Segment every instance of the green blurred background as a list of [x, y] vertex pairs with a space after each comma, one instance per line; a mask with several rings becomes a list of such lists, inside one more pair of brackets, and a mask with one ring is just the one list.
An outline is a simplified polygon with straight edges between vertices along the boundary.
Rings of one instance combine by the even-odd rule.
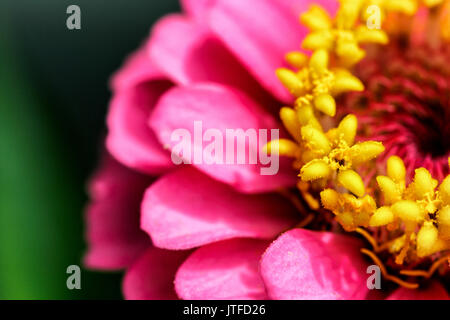
[[[85, 246], [84, 240], [83, 209], [86, 203], [85, 184], [96, 165], [102, 137], [105, 132], [105, 115], [110, 95], [107, 85], [110, 75], [119, 68], [124, 58], [144, 40], [155, 20], [166, 13], [179, 11], [178, 0], [71, 0], [0, 0], [0, 299], [119, 299], [122, 274], [93, 272], [82, 268], [81, 290], [66, 289], [66, 267], [73, 264], [80, 265]], [[67, 30], [66, 25], [66, 8], [73, 3], [81, 8], [81, 30]]]

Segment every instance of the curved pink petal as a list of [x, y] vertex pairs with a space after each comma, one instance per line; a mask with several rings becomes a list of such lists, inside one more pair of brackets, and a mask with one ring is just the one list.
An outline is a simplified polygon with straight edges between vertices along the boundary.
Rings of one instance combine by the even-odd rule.
[[106, 142], [108, 150], [118, 161], [131, 168], [147, 174], [157, 174], [165, 171], [172, 166], [168, 152], [163, 149], [152, 131], [148, 126], [148, 119], [155, 103], [159, 98], [171, 85], [162, 73], [158, 71], [150, 61], [144, 46], [132, 55], [112, 79], [113, 97], [111, 101], [107, 119], [108, 131]]
[[271, 106], [276, 104], [272, 98], [236, 59], [216, 36], [211, 33], [206, 26], [198, 23], [191, 18], [177, 14], [173, 14], [162, 19], [154, 26], [148, 45], [148, 49], [152, 63], [172, 80], [182, 85], [198, 82], [215, 82], [229, 85], [238, 88], [267, 105]]
[[186, 258], [190, 252], [188, 251], [171, 251], [159, 249], [154, 247], [150, 247], [131, 267], [126, 273], [123, 282], [123, 293], [125, 298], [129, 300], [174, 300], [178, 299], [174, 287], [174, 282], [175, 274], [180, 265]]
[[173, 165], [170, 159], [170, 155], [168, 151], [163, 149], [161, 145], [148, 125], [148, 120], [152, 108], [162, 93], [169, 88], [170, 84], [165, 81], [155, 81], [143, 84], [116, 92], [111, 102], [107, 120], [108, 128], [108, 133], [106, 143], [108, 149], [111, 154], [123, 164], [138, 171], [149, 174], [157, 174], [165, 171]]
[[249, 239], [233, 239], [211, 244], [200, 248], [193, 253], [181, 266], [176, 274], [175, 283], [175, 288], [180, 298], [191, 300], [230, 300], [267, 299], [265, 289], [259, 271], [259, 262], [262, 254], [269, 244], [269, 241], [264, 241]]
[[429, 286], [415, 290], [411, 290], [406, 288], [401, 287], [394, 291], [386, 300], [449, 300], [450, 298], [449, 294], [446, 290], [440, 283], [436, 281], [432, 281]]
[[[261, 192], [274, 190], [281, 187], [292, 186], [295, 182], [296, 175], [291, 166], [276, 165], [276, 158], [271, 164], [261, 165], [262, 146], [271, 139], [272, 129], [280, 128], [274, 119], [260, 108], [257, 104], [233, 88], [217, 84], [197, 84], [184, 87], [178, 87], [171, 90], [162, 97], [155, 109], [150, 121], [151, 126], [156, 133], [161, 143], [169, 147], [174, 153], [216, 179], [229, 184], [244, 192]], [[263, 175], [261, 169], [271, 166], [273, 175]], [[219, 142], [215, 153], [209, 151], [212, 144]], [[208, 132], [212, 134], [210, 138], [202, 139]], [[265, 140], [258, 137], [260, 133], [265, 134]], [[192, 151], [182, 154], [179, 149]], [[238, 155], [246, 157], [239, 162]], [[251, 155], [255, 164], [249, 164]], [[181, 130], [184, 135], [175, 136]], [[238, 134], [238, 139], [231, 131]], [[243, 132], [237, 133], [238, 128]], [[227, 150], [227, 145], [232, 147]]]
[[88, 250], [84, 258], [84, 264], [91, 268], [102, 269], [120, 269], [128, 266], [150, 245], [151, 241], [147, 234], [139, 228], [140, 204], [145, 189], [151, 184], [151, 180], [147, 177], [127, 169], [113, 159], [109, 155], [105, 155], [99, 171], [92, 179], [89, 188], [91, 202], [87, 209], [86, 220], [87, 228], [86, 235], [88, 246]]
[[323, 0], [319, 1], [273, 0], [218, 0], [206, 4], [207, 8], [203, 5], [195, 8], [204, 12], [208, 10], [208, 24], [230, 49], [259, 81], [268, 90], [281, 100], [287, 102], [291, 101], [292, 97], [282, 85], [275, 75], [275, 70], [285, 65], [284, 56], [291, 51], [298, 50], [303, 39], [307, 33], [307, 28], [299, 24], [299, 14], [307, 10], [311, 3], [323, 4], [325, 8], [335, 11], [336, 1]]
[[183, 11], [185, 12], [196, 19], [196, 20], [201, 21], [205, 20], [207, 16], [208, 10], [215, 0], [180, 0]]
[[153, 64], [151, 63], [144, 46], [133, 53], [126, 59], [123, 66], [114, 75], [111, 80], [111, 87], [114, 91], [127, 89], [128, 88], [133, 87], [140, 83], [146, 82], [150, 80], [157, 79], [164, 79], [163, 74], [155, 68]]
[[268, 249], [263, 256], [261, 263], [261, 272], [269, 297], [276, 299], [300, 299], [305, 300], [316, 299], [320, 300], [335, 299], [362, 299], [368, 294], [366, 269], [367, 265], [364, 261], [358, 249], [362, 246], [358, 240], [347, 236], [325, 232], [317, 232], [301, 229], [294, 229], [280, 236]]
[[214, 180], [189, 166], [181, 168], [162, 177], [146, 191], [142, 205], [141, 216], [141, 228], [149, 233], [155, 246], [167, 249], [187, 249], [222, 240], [239, 237], [243, 237], [263, 239], [271, 239], [294, 224], [296, 220], [292, 209], [288, 203], [277, 195], [270, 194], [260, 195], [245, 195], [237, 192], [230, 187]]

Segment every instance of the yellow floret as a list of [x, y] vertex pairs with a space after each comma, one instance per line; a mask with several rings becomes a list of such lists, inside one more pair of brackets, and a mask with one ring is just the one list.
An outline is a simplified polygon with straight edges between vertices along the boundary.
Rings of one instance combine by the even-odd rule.
[[267, 143], [264, 147], [264, 152], [268, 154], [279, 154], [280, 156], [295, 157], [298, 155], [299, 150], [299, 146], [294, 142], [290, 140], [286, 139], [280, 139], [278, 140], [273, 140]]
[[423, 257], [431, 254], [435, 252], [436, 245], [438, 241], [438, 229], [434, 226], [432, 222], [427, 221], [423, 225], [418, 233], [417, 238], [417, 253], [419, 257]]
[[397, 156], [392, 156], [388, 159], [387, 164], [387, 175], [397, 183], [406, 181], [405, 180], [406, 174], [406, 172], [405, 166], [402, 160]]
[[424, 168], [420, 168], [415, 170], [414, 185], [414, 191], [417, 198], [417, 199], [421, 199], [425, 198], [427, 194], [432, 194], [438, 183], [438, 181], [434, 179], [433, 179], [429, 171]]
[[398, 186], [391, 178], [384, 176], [378, 176], [376, 179], [379, 187], [384, 197], [385, 204], [390, 205], [402, 199], [402, 193]]
[[369, 225], [372, 227], [377, 227], [386, 225], [391, 223], [394, 222], [395, 216], [394, 218], [394, 214], [392, 211], [389, 207], [382, 207], [378, 208], [370, 219]]
[[365, 192], [365, 187], [363, 182], [362, 179], [359, 174], [352, 170], [343, 170], [345, 171], [340, 171], [337, 177], [337, 179], [338, 183], [351, 192], [359, 197], [363, 196]]
[[331, 170], [326, 162], [322, 160], [314, 160], [309, 162], [309, 163], [302, 167], [301, 171], [300, 176], [304, 181], [311, 181], [323, 178], [327, 178], [331, 175]]
[[414, 222], [420, 222], [422, 221], [424, 217], [424, 213], [419, 206], [415, 201], [407, 200], [401, 200], [403, 201], [399, 201], [392, 205], [392, 211], [394, 212], [395, 216], [405, 221]]

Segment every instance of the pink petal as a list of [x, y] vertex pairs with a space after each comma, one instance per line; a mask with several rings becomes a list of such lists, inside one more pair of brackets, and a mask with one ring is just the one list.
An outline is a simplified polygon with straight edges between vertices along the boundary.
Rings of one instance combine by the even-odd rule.
[[195, 17], [196, 20], [203, 21], [207, 17], [208, 11], [208, 10], [215, 0], [180, 0], [183, 11], [190, 15], [190, 16]]
[[133, 87], [140, 83], [146, 82], [150, 80], [157, 79], [165, 79], [162, 73], [154, 67], [155, 66], [151, 63], [144, 46], [129, 56], [120, 70], [112, 77], [111, 82], [111, 87], [113, 91], [122, 90]]
[[401, 287], [394, 291], [386, 300], [449, 300], [450, 296], [444, 287], [437, 281], [432, 281], [429, 286], [415, 290], [412, 290]]
[[170, 79], [182, 85], [204, 81], [221, 83], [236, 87], [266, 104], [275, 104], [271, 97], [236, 59], [214, 34], [210, 32], [207, 27], [196, 22], [192, 19], [175, 13], [162, 19], [154, 26], [148, 46], [148, 50], [152, 61], [158, 69], [163, 71]]
[[358, 240], [347, 236], [325, 232], [317, 232], [301, 229], [294, 229], [282, 235], [271, 245], [263, 256], [261, 263], [261, 272], [269, 297], [275, 299], [300, 299], [305, 300], [316, 299], [320, 300], [335, 299], [362, 299], [367, 295], [368, 291], [366, 282], [368, 277], [366, 270], [367, 266], [359, 251], [361, 245]]
[[162, 177], [147, 190], [142, 204], [141, 227], [150, 234], [156, 246], [167, 249], [187, 249], [222, 240], [239, 237], [245, 237], [263, 239], [270, 239], [291, 226], [295, 223], [295, 216], [292, 209], [288, 203], [277, 195], [245, 195], [237, 192], [230, 187], [212, 179], [189, 166], [173, 172]]
[[203, 15], [208, 10], [209, 25], [213, 30], [267, 90], [271, 91], [276, 97], [286, 102], [292, 101], [292, 97], [275, 76], [275, 70], [285, 65], [284, 56], [291, 51], [298, 50], [303, 39], [307, 33], [307, 28], [299, 24], [298, 18], [300, 13], [306, 11], [310, 3], [322, 4], [326, 8], [334, 11], [336, 7], [336, 2], [327, 0], [315, 1], [275, 0], [218, 0], [207, 4], [207, 10], [204, 5], [195, 8], [203, 11]]
[[144, 84], [116, 92], [111, 102], [107, 122], [108, 126], [107, 147], [110, 153], [123, 164], [138, 171], [149, 174], [157, 174], [165, 171], [173, 165], [170, 159], [170, 155], [167, 151], [163, 149], [148, 125], [148, 120], [152, 108], [161, 94], [170, 86], [168, 82], [162, 81], [152, 81], [154, 82]]
[[91, 181], [89, 190], [91, 201], [87, 209], [86, 217], [88, 250], [84, 258], [84, 262], [89, 268], [104, 269], [120, 269], [128, 266], [150, 245], [151, 241], [148, 236], [139, 228], [140, 204], [144, 192], [151, 182], [149, 178], [134, 172], [124, 167], [109, 156], [105, 156], [100, 170]]
[[[217, 84], [196, 84], [185, 87], [178, 87], [171, 90], [162, 97], [157, 105], [150, 121], [151, 126], [156, 133], [161, 143], [173, 149], [178, 145], [192, 150], [191, 157], [183, 155], [184, 160], [188, 160], [202, 171], [223, 182], [227, 183], [244, 192], [258, 192], [269, 191], [294, 184], [296, 175], [290, 165], [286, 166], [280, 165], [280, 171], [273, 175], [261, 175], [261, 168], [270, 165], [249, 164], [249, 153], [254, 152], [259, 164], [260, 157], [256, 155], [265, 143], [261, 140], [249, 143], [247, 138], [245, 143], [245, 164], [238, 164], [236, 154], [244, 154], [242, 149], [234, 153], [233, 164], [226, 164], [226, 144], [233, 145], [237, 144], [236, 138], [231, 137], [227, 140], [226, 130], [247, 129], [254, 131], [256, 136], [260, 133], [259, 129], [265, 129], [280, 128], [272, 117], [263, 111], [259, 106], [235, 89]], [[207, 155], [202, 160], [202, 155], [212, 141], [202, 141], [203, 134], [209, 129], [217, 131], [222, 136], [216, 139], [222, 142], [224, 152], [211, 157]], [[187, 141], [174, 139], [172, 135], [178, 128], [187, 131], [191, 138]], [[194, 131], [194, 125], [196, 121], [201, 121], [202, 129]], [[267, 130], [267, 139], [270, 140], [271, 130]], [[199, 155], [199, 161], [195, 161], [195, 154]], [[212, 160], [223, 161], [218, 163]]]
[[136, 262], [126, 273], [123, 283], [123, 289], [124, 297], [129, 300], [174, 300], [178, 299], [174, 289], [174, 280], [175, 274], [178, 268], [188, 255], [189, 251], [174, 251], [162, 250], [151, 246]]
[[269, 241], [264, 241], [249, 239], [234, 239], [208, 245], [200, 248], [191, 255], [181, 266], [176, 274], [175, 283], [175, 287], [178, 294], [182, 299], [195, 300], [230, 300], [267, 299], [265, 289], [259, 271], [259, 262], [262, 254], [269, 244]]
[[107, 118], [108, 134], [106, 142], [108, 150], [118, 161], [131, 168], [147, 174], [157, 174], [165, 171], [172, 166], [168, 152], [164, 150], [157, 140], [153, 132], [148, 126], [148, 118], [158, 98], [172, 85], [166, 80], [164, 75], [155, 68], [151, 63], [144, 46], [128, 58], [123, 66], [112, 79], [113, 96]]

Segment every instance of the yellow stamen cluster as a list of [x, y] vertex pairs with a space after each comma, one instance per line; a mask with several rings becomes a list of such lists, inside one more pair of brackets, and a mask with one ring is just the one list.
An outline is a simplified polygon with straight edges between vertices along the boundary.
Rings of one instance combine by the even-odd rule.
[[335, 214], [337, 220], [347, 232], [355, 231], [360, 227], [369, 227], [369, 222], [373, 213], [377, 207], [375, 201], [372, 196], [366, 195], [362, 198], [358, 198], [350, 194], [341, 194], [332, 189], [327, 189], [321, 192], [321, 200], [324, 207]]
[[312, 106], [324, 113], [330, 116], [334, 116], [336, 112], [336, 105], [333, 97], [341, 93], [351, 91], [361, 91], [365, 88], [358, 79], [344, 69], [340, 69], [336, 68], [331, 70], [328, 68], [329, 60], [329, 54], [326, 50], [320, 49], [312, 54], [311, 58], [300, 52], [291, 52], [286, 57], [287, 61], [294, 67], [301, 70], [295, 72], [290, 69], [284, 68], [277, 69], [277, 76], [286, 88], [297, 98], [295, 104], [296, 109]]
[[[320, 201], [323, 207], [333, 212], [337, 221], [348, 232], [357, 231], [372, 244], [374, 252], [367, 250], [363, 252], [381, 264], [375, 253], [386, 250], [396, 256], [395, 262], [401, 266], [405, 261], [413, 262], [432, 255], [438, 255], [429, 271], [415, 270], [402, 270], [401, 274], [428, 277], [442, 264], [446, 256], [438, 256], [450, 248], [450, 175], [438, 187], [438, 183], [425, 168], [416, 169], [413, 182], [406, 186], [406, 171], [403, 161], [397, 156], [389, 157], [386, 166], [386, 175], [377, 175], [376, 182], [369, 179], [365, 183], [357, 171], [361, 168], [377, 170], [372, 161], [384, 151], [384, 146], [377, 141], [355, 142], [358, 124], [356, 116], [349, 114], [341, 120], [337, 127], [329, 129], [329, 119], [323, 115], [336, 116], [336, 103], [334, 97], [344, 92], [364, 90], [363, 83], [351, 73], [349, 68], [362, 59], [366, 54], [359, 44], [368, 43], [387, 44], [388, 36], [383, 30], [369, 29], [364, 22], [370, 12], [369, 8], [374, 5], [381, 9], [382, 20], [393, 11], [410, 15], [417, 12], [419, 5], [433, 7], [442, 4], [445, 0], [341, 0], [339, 8], [333, 20], [321, 6], [312, 5], [308, 11], [301, 15], [300, 20], [312, 31], [302, 42], [302, 47], [312, 51], [311, 57], [298, 51], [289, 53], [286, 58], [295, 71], [286, 68], [278, 69], [276, 73], [280, 80], [296, 99], [294, 107], [283, 107], [280, 111], [280, 118], [293, 139], [280, 139], [269, 142], [265, 147], [267, 152], [277, 149], [280, 155], [294, 158], [293, 165], [299, 172], [300, 179], [297, 186], [304, 199], [311, 209], [317, 210], [320, 205], [316, 195], [320, 192]], [[405, 281], [384, 271], [385, 278], [409, 288], [416, 288], [418, 284]], [[383, 227], [384, 243], [380, 246], [372, 235]], [[450, 0], [440, 7], [440, 12], [450, 12]], [[310, 214], [305, 221], [313, 219]]]
[[387, 44], [388, 38], [384, 31], [376, 29], [370, 29], [363, 23], [359, 19], [366, 0], [343, 0], [334, 20], [331, 19], [327, 12], [318, 6], [312, 5], [308, 11], [300, 16], [301, 22], [307, 26], [312, 32], [305, 38], [301, 46], [305, 49], [315, 51], [319, 49], [324, 49], [333, 53], [337, 57], [339, 65], [346, 66], [352, 66], [361, 60], [365, 55], [365, 51], [360, 48], [360, 44], [367, 43], [372, 43]]
[[431, 255], [437, 252], [450, 249], [450, 176], [447, 176], [437, 189], [438, 183], [425, 168], [416, 169], [413, 182], [406, 187], [405, 182], [405, 170], [403, 162], [400, 158], [393, 156], [387, 161], [387, 176], [380, 176], [376, 179], [384, 200], [384, 205], [376, 210], [370, 219], [369, 226], [374, 227], [387, 226], [388, 230], [393, 232], [401, 227], [404, 232], [404, 237], [389, 248], [393, 252], [398, 252], [396, 263], [402, 264], [410, 248], [416, 249], [412, 252], [420, 258]]
[[302, 137], [305, 142], [304, 160], [309, 160], [301, 169], [299, 177], [304, 181], [312, 181], [320, 179], [327, 180], [336, 176], [337, 183], [359, 197], [363, 196], [365, 192], [364, 184], [360, 175], [353, 170], [357, 166], [375, 158], [384, 151], [383, 145], [378, 142], [370, 141], [354, 144], [357, 128], [357, 118], [353, 115], [347, 115], [340, 123], [337, 128], [331, 129], [325, 133], [322, 130], [311, 125], [307, 125], [301, 128], [301, 133]]

